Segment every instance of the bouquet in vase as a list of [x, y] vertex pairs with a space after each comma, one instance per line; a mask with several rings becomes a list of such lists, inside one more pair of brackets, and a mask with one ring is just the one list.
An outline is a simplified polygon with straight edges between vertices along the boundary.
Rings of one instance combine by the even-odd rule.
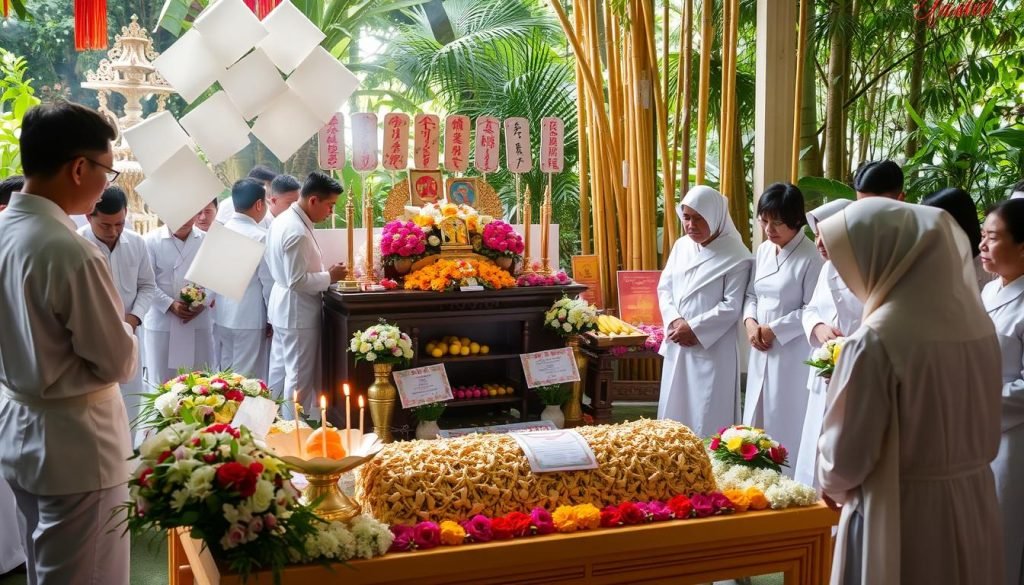
[[788, 466], [787, 458], [788, 452], [782, 445], [775, 441], [762, 429], [741, 425], [734, 425], [722, 429], [709, 440], [708, 448], [715, 459], [728, 463], [741, 465], [754, 468], [763, 468], [780, 471], [782, 466]]
[[544, 319], [545, 327], [552, 329], [562, 337], [572, 337], [596, 329], [598, 315], [595, 307], [583, 299], [571, 299], [564, 297], [555, 302], [545, 314]]
[[380, 250], [384, 265], [391, 265], [400, 260], [415, 260], [420, 258], [426, 253], [427, 245], [427, 237], [423, 230], [412, 221], [398, 219], [387, 223], [383, 229], [380, 244]]
[[553, 384], [555, 385], [540, 386], [533, 389], [544, 405], [548, 406], [560, 406], [569, 400], [571, 396], [571, 392], [564, 384]]
[[412, 342], [410, 337], [396, 326], [392, 325], [381, 319], [379, 325], [374, 325], [362, 331], [356, 331], [351, 338], [349, 350], [354, 356], [356, 362], [364, 361], [374, 364], [390, 364], [405, 365], [413, 356]]
[[811, 359], [803, 362], [816, 370], [816, 375], [828, 379], [830, 379], [833, 374], [841, 352], [842, 347], [846, 341], [846, 337], [839, 337], [826, 341], [822, 346], [814, 350], [811, 355]]
[[508, 223], [500, 220], [494, 220], [483, 227], [481, 254], [493, 259], [497, 259], [502, 257], [513, 258], [520, 256], [525, 249], [523, 239]]
[[187, 305], [191, 309], [196, 309], [204, 304], [207, 295], [204, 288], [194, 284], [190, 283], [181, 288], [179, 295], [179, 299]]
[[140, 417], [143, 426], [161, 430], [177, 422], [206, 424], [231, 422], [245, 396], [270, 398], [270, 390], [262, 380], [248, 378], [229, 371], [215, 373], [195, 371], [190, 373], [184, 373], [163, 383], [152, 393], [143, 395]]

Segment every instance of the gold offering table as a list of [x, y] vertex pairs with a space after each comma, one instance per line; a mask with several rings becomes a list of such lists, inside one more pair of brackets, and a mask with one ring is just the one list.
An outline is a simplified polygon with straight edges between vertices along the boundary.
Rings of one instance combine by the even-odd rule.
[[[694, 520], [661, 522], [645, 525], [441, 548], [413, 553], [393, 553], [377, 559], [350, 562], [348, 566], [301, 565], [287, 568], [282, 575], [281, 585], [302, 585], [314, 583], [345, 583], [351, 585], [464, 584], [468, 585], [527, 584], [601, 584], [654, 583], [686, 585], [771, 573], [783, 573], [785, 585], [820, 585], [828, 582], [831, 557], [831, 530], [839, 515], [821, 503], [814, 506], [777, 511], [752, 512]], [[201, 543], [180, 530], [169, 532], [169, 585], [234, 585], [243, 583], [237, 575], [221, 572]], [[249, 579], [251, 585], [272, 585], [272, 574], [262, 573]]]
[[[348, 349], [352, 333], [375, 324], [382, 318], [398, 326], [412, 338], [415, 354], [409, 368], [444, 363], [451, 385], [494, 383], [508, 384], [517, 389], [513, 395], [449, 402], [448, 408], [512, 406], [525, 418], [530, 397], [523, 383], [520, 354], [564, 346], [564, 341], [543, 327], [543, 314], [564, 294], [573, 297], [587, 289], [583, 285], [571, 284], [562, 286], [526, 287], [468, 292], [391, 291], [373, 292], [340, 291], [333, 287], [324, 296], [324, 331], [322, 342], [325, 387], [338, 394], [344, 382], [350, 383], [357, 395], [363, 394], [374, 379], [373, 368], [366, 364], [356, 365]], [[464, 336], [490, 347], [488, 355], [430, 357], [424, 349], [427, 342], [447, 335]], [[395, 438], [411, 438], [411, 426], [396, 399], [392, 425]], [[332, 420], [344, 421], [344, 412], [335, 407], [332, 411]], [[369, 429], [372, 424], [368, 419], [365, 424]]]

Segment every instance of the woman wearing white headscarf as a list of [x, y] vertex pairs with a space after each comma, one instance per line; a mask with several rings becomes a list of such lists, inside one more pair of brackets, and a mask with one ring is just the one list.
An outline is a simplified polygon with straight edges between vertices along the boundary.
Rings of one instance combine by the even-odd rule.
[[[863, 305], [841, 279], [829, 260], [819, 235], [816, 240], [818, 251], [825, 260], [811, 299], [802, 314], [803, 330], [811, 346], [817, 348], [829, 340], [850, 335], [859, 327]], [[826, 381], [811, 368], [809, 372], [808, 387], [809, 393], [799, 450], [794, 469], [794, 479], [807, 485], [818, 486], [815, 470], [817, 457], [817, 443], [820, 433], [825, 407]], [[841, 211], [853, 201], [847, 200], [836, 200], [822, 205], [807, 213], [808, 224], [813, 233], [818, 234], [818, 223]]]
[[878, 198], [859, 200], [818, 226], [830, 258], [844, 281], [865, 306], [862, 325], [845, 343], [827, 393], [827, 404], [819, 448], [818, 473], [824, 493], [843, 505], [835, 548], [832, 584], [993, 584], [1002, 582], [1003, 560], [999, 512], [990, 462], [995, 457], [999, 443], [1000, 402], [999, 347], [992, 324], [980, 302], [967, 240], [949, 215], [937, 209]]
[[658, 288], [660, 308], [665, 328], [665, 338], [660, 351], [664, 358], [658, 417], [676, 420], [688, 425], [698, 436], [708, 436], [720, 428], [737, 422], [739, 415], [739, 358], [736, 332], [752, 260], [729, 215], [727, 198], [708, 186], [698, 186], [690, 191], [676, 209], [686, 234], [675, 243], [662, 273]]

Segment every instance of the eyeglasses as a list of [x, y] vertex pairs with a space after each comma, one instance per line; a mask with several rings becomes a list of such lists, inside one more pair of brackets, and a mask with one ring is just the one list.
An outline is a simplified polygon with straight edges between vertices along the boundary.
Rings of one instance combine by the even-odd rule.
[[762, 228], [766, 228], [770, 225], [772, 227], [777, 229], [782, 227], [785, 223], [784, 221], [776, 220], [765, 220], [761, 218], [758, 218], [758, 223]]
[[116, 181], [120, 174], [120, 172], [97, 161], [87, 157], [82, 157], [87, 161], [105, 170], [106, 179], [108, 184], [112, 184]]

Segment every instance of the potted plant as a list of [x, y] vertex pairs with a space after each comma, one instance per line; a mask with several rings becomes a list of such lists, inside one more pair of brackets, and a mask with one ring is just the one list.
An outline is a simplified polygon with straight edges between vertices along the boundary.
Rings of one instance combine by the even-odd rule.
[[418, 422], [415, 435], [417, 439], [422, 440], [436, 439], [440, 430], [437, 421], [443, 413], [446, 407], [446, 402], [436, 402], [410, 408], [411, 411], [416, 418]]
[[500, 220], [493, 220], [484, 227], [482, 232], [480, 253], [494, 260], [496, 264], [506, 271], [510, 271], [514, 262], [525, 250], [523, 239], [510, 224]]
[[408, 273], [414, 261], [425, 255], [427, 244], [427, 237], [425, 233], [415, 222], [398, 219], [387, 223], [383, 229], [380, 246], [381, 255], [384, 265], [391, 265], [399, 275]]
[[540, 419], [550, 421], [559, 429], [563, 428], [565, 423], [565, 417], [560, 407], [570, 398], [570, 391], [561, 384], [541, 386], [534, 389], [540, 399], [545, 405], [545, 407], [541, 414]]

